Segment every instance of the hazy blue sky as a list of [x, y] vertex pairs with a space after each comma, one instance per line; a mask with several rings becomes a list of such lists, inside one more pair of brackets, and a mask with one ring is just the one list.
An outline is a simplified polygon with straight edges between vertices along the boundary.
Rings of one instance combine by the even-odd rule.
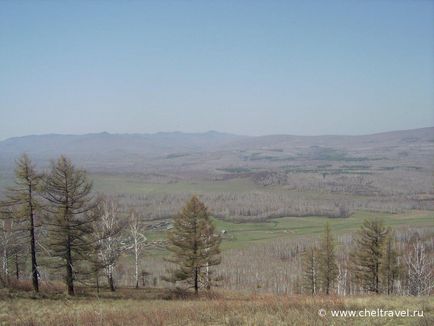
[[4, 1], [0, 2], [0, 139], [28, 134], [107, 132], [205, 131], [211, 129], [242, 134], [359, 134], [390, 130], [434, 126], [433, 63], [434, 37], [434, 1], [381, 1], [375, 0], [353, 1], [141, 1]]

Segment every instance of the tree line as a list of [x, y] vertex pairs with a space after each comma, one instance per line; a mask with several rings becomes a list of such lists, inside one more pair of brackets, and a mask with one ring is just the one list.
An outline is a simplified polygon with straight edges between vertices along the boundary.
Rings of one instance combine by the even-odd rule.
[[[399, 250], [392, 228], [386, 228], [381, 219], [366, 219], [356, 235], [348, 257], [353, 292], [368, 292], [388, 295], [397, 293], [399, 287], [401, 293], [413, 295], [428, 295], [434, 286], [433, 264], [424, 243], [416, 232], [407, 246], [406, 250]], [[305, 292], [313, 295], [321, 293], [328, 295], [332, 292], [339, 292], [337, 286], [342, 276], [338, 267], [335, 241], [327, 222], [319, 245], [313, 245], [306, 248], [303, 253], [302, 268], [303, 278], [302, 287]], [[406, 290], [402, 290], [403, 286]]]
[[[68, 158], [60, 156], [57, 161], [52, 162], [50, 170], [44, 174], [38, 172], [29, 157], [24, 154], [17, 160], [15, 172], [15, 186], [6, 189], [5, 198], [0, 202], [1, 224], [2, 272], [0, 282], [7, 287], [10, 277], [10, 264], [15, 265], [15, 277], [19, 280], [21, 273], [20, 266], [27, 265], [28, 252], [30, 255], [30, 273], [34, 292], [39, 292], [41, 276], [40, 270], [41, 262], [55, 275], [62, 275], [69, 295], [74, 295], [76, 281], [86, 285], [94, 284], [99, 292], [101, 274], [105, 275], [109, 288], [115, 292], [113, 272], [121, 255], [127, 252], [132, 252], [134, 257], [134, 269], [135, 287], [139, 287], [139, 260], [143, 251], [148, 244], [145, 234], [146, 228], [139, 213], [131, 209], [127, 215], [121, 213], [119, 202], [100, 194], [96, 195], [93, 191], [92, 183], [84, 170], [76, 168]], [[169, 231], [167, 248], [172, 254], [167, 260], [173, 263], [173, 268], [168, 271], [167, 280], [174, 283], [183, 283], [198, 292], [199, 288], [210, 288], [215, 279], [212, 275], [212, 267], [220, 263], [220, 236], [215, 232], [206, 207], [197, 197], [193, 196], [179, 214], [174, 218], [173, 229]]]

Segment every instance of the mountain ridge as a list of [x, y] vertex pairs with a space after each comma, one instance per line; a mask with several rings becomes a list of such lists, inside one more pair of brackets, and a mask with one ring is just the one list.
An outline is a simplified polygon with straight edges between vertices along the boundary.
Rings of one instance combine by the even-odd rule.
[[275, 136], [302, 137], [310, 138], [321, 137], [366, 137], [402, 133], [412, 133], [416, 131], [424, 131], [434, 133], [434, 125], [429, 127], [426, 127], [385, 131], [362, 134], [329, 134], [309, 135], [287, 134], [281, 133], [275, 134], [253, 135], [247, 135], [225, 132], [214, 130], [210, 130], [203, 132], [199, 132], [169, 131], [160, 131], [152, 133], [140, 133], [136, 132], [132, 133], [115, 133], [104, 131], [79, 134], [46, 133], [44, 134], [33, 134], [10, 137], [0, 140], [0, 143], [7, 141], [20, 139], [24, 138], [35, 137], [57, 136], [66, 137], [96, 136], [100, 135], [115, 136], [144, 136], [144, 137], [164, 135], [190, 135], [194, 136], [207, 135], [222, 135], [252, 138], [257, 138]]
[[62, 154], [69, 156], [80, 165], [88, 168], [97, 169], [104, 166], [114, 170], [118, 167], [123, 170], [138, 166], [151, 164], [158, 167], [167, 163], [167, 158], [179, 166], [195, 165], [199, 162], [220, 160], [218, 164], [230, 165], [244, 160], [262, 160], [271, 156], [265, 153], [269, 151], [274, 153], [271, 159], [276, 160], [289, 160], [295, 157], [311, 156], [316, 157], [325, 150], [361, 156], [381, 157], [387, 150], [391, 149], [395, 152], [406, 150], [415, 144], [423, 151], [430, 152], [434, 142], [434, 127], [395, 131], [365, 135], [335, 135], [313, 136], [281, 135], [247, 136], [211, 131], [200, 133], [168, 132], [162, 132], [150, 134], [113, 134], [105, 132], [76, 135], [53, 134], [33, 135], [9, 138], [0, 142], [0, 168], [10, 167], [19, 155], [26, 153], [32, 157], [37, 164], [46, 163]]

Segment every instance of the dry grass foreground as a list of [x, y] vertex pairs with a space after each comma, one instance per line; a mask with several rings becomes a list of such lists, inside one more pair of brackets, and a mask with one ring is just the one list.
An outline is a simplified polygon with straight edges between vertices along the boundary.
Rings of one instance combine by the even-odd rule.
[[[36, 298], [30, 292], [2, 289], [0, 293], [0, 325], [87, 325], [151, 325], [281, 325], [434, 325], [434, 297], [408, 297], [388, 296], [337, 297], [283, 296], [244, 294], [236, 292], [215, 292], [211, 295], [194, 298], [188, 297], [182, 299], [167, 290], [157, 289], [120, 289], [114, 294], [104, 291], [97, 297], [92, 293], [81, 292], [77, 297], [71, 298], [61, 294], [43, 294]], [[381, 309], [386, 310], [422, 310], [425, 317], [330, 317], [330, 310], [339, 310], [341, 309], [362, 310], [366, 309], [371, 310]], [[327, 313], [326, 317], [320, 317], [318, 313], [319, 309], [325, 309]]]

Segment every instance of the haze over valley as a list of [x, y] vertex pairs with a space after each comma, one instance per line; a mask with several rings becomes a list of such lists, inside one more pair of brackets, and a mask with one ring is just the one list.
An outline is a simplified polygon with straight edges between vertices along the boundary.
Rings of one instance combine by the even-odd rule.
[[[199, 133], [111, 134], [106, 132], [82, 135], [60, 135], [54, 134], [11, 138], [0, 142], [1, 174], [3, 184], [11, 183], [14, 161], [22, 153], [29, 154], [40, 168], [47, 168], [51, 159], [63, 154], [74, 160], [79, 166], [88, 170], [94, 180], [97, 191], [108, 192], [114, 195], [143, 195], [142, 201], [149, 202], [144, 217], [155, 218], [168, 218], [187, 197], [195, 192], [210, 197], [209, 204], [216, 215], [229, 219], [262, 219], [270, 217], [294, 215], [314, 215], [337, 216], [361, 209], [374, 211], [397, 212], [406, 209], [424, 209], [433, 207], [433, 177], [434, 127], [359, 136], [295, 136], [291, 135], [245, 136], [221, 133], [214, 131]], [[249, 213], [236, 209], [243, 202], [249, 207]]]

